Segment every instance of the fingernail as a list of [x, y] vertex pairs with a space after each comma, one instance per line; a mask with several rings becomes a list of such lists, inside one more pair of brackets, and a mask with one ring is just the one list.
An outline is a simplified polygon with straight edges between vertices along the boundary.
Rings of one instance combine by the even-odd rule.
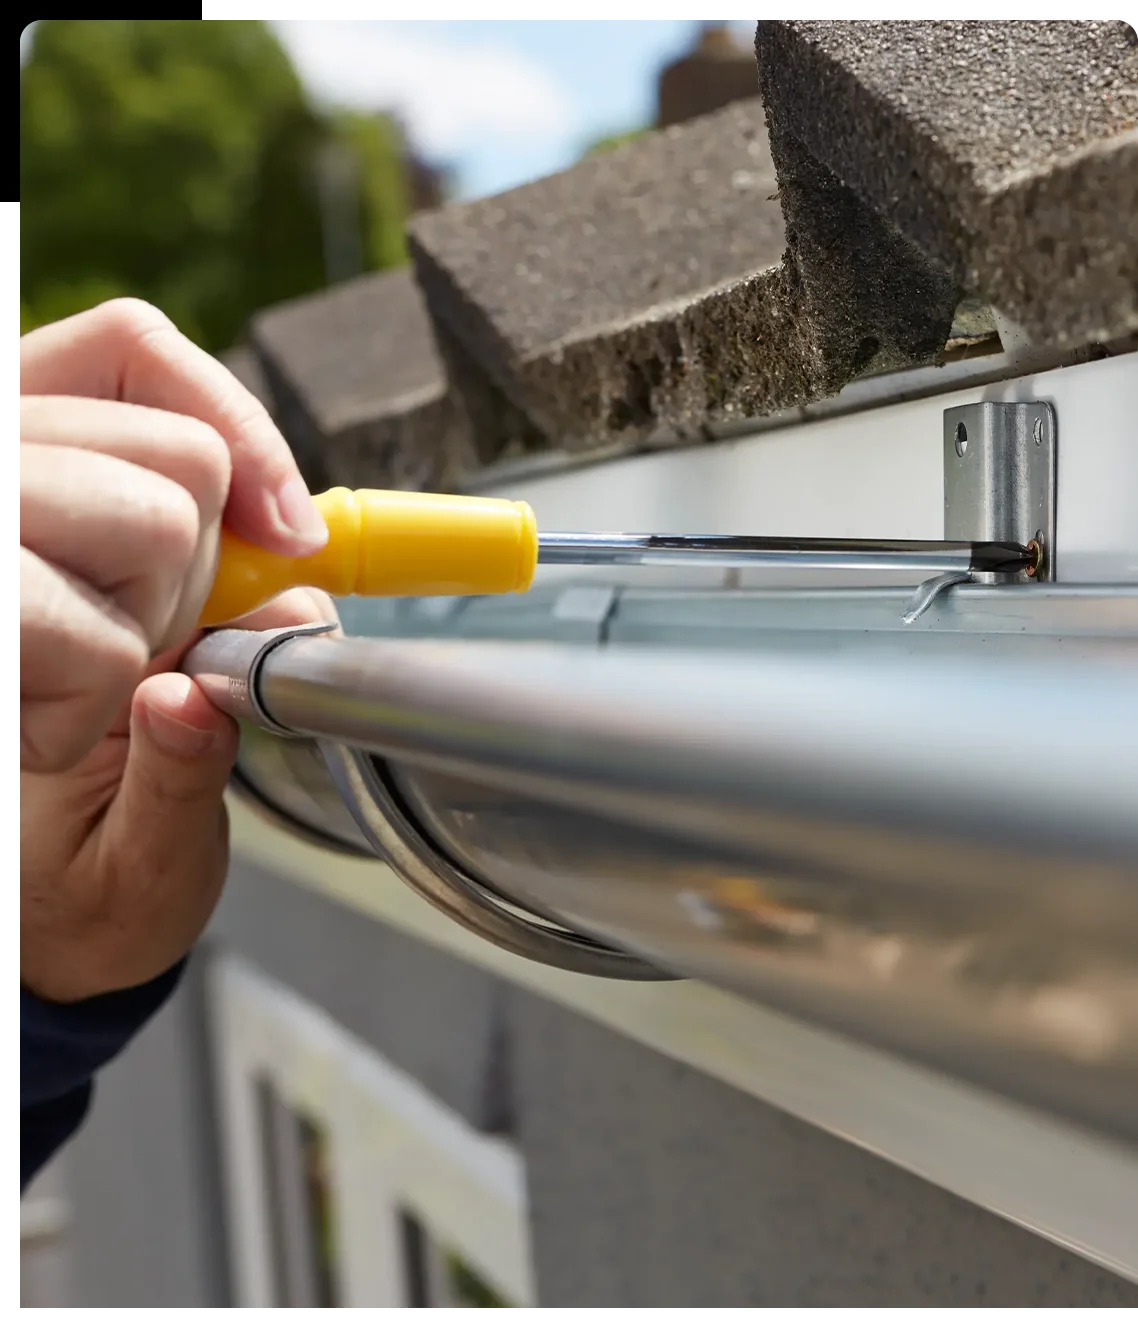
[[185, 757], [202, 756], [214, 746], [218, 734], [214, 729], [202, 730], [174, 718], [148, 705], [144, 711], [147, 728], [158, 746], [175, 755]]
[[328, 540], [328, 531], [325, 521], [315, 506], [312, 497], [302, 479], [295, 477], [288, 481], [277, 491], [276, 498], [277, 509], [281, 523], [313, 551], [322, 548]]

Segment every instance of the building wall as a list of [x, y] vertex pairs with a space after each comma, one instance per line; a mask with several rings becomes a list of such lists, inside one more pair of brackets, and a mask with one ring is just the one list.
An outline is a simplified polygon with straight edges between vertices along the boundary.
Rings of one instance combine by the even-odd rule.
[[86, 1125], [67, 1150], [72, 1221], [69, 1239], [73, 1305], [94, 1307], [227, 1306], [230, 1300], [226, 1255], [226, 1218], [221, 1198], [211, 1061], [207, 1049], [204, 1013], [204, 955], [197, 956], [176, 995], [122, 1057], [99, 1078], [94, 1104]]
[[204, 979], [210, 954], [239, 954], [380, 1056], [480, 1134], [514, 1143], [524, 1160], [533, 1273], [539, 1304], [556, 1306], [987, 1305], [1020, 1306], [1137, 1306], [1138, 1288], [885, 1162], [676, 1062], [306, 890], [239, 863], [205, 947], [179, 994], [125, 1056], [102, 1077], [93, 1114], [69, 1154], [73, 1299], [80, 1306], [219, 1306], [233, 1300]]

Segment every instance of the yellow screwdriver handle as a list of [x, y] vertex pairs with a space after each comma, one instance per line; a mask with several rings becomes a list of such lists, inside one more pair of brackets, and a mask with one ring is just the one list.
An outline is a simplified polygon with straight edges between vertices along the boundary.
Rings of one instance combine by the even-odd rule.
[[247, 614], [286, 589], [312, 585], [333, 595], [392, 596], [472, 595], [524, 592], [531, 584], [538, 556], [538, 534], [534, 513], [527, 503], [492, 498], [428, 494], [418, 492], [334, 488], [314, 498], [328, 526], [329, 539], [322, 551], [299, 559], [271, 554], [223, 530], [218, 565], [213, 587], [198, 624], [202, 627], [219, 625]]

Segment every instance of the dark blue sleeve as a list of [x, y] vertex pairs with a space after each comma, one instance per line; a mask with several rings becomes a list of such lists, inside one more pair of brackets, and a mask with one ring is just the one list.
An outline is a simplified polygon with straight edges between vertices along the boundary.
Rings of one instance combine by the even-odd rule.
[[174, 991], [185, 965], [185, 960], [147, 984], [70, 1004], [51, 1004], [21, 989], [21, 1193], [43, 1165], [79, 1127], [90, 1103], [94, 1074], [117, 1055]]

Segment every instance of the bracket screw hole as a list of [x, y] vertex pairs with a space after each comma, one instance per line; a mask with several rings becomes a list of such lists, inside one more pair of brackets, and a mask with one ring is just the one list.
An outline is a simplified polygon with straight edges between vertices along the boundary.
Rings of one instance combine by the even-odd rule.
[[1043, 442], [1044, 424], [1042, 417], [1037, 417], [1033, 424], [1033, 435], [1034, 441], [1037, 446], [1041, 446]]
[[955, 450], [958, 457], [963, 458], [966, 452], [968, 444], [968, 435], [967, 430], [963, 422], [959, 422], [956, 426], [954, 436]]

